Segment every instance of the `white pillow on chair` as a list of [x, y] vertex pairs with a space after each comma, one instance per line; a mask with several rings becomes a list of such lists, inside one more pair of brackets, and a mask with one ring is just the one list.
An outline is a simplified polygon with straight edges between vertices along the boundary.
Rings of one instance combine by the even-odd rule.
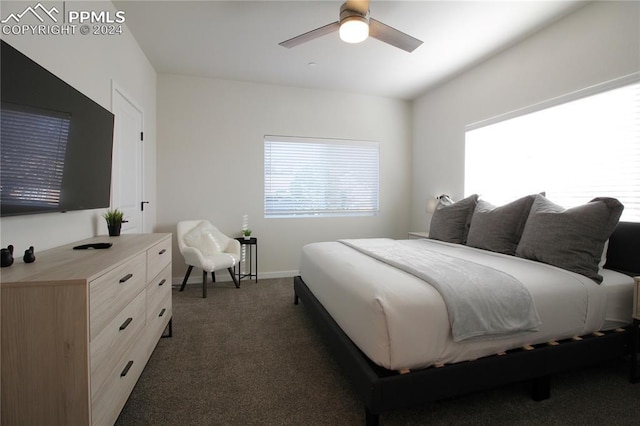
[[226, 246], [223, 234], [214, 226], [206, 222], [202, 222], [184, 235], [184, 241], [186, 245], [197, 249], [205, 256], [209, 256], [217, 254], [223, 251], [224, 247]]

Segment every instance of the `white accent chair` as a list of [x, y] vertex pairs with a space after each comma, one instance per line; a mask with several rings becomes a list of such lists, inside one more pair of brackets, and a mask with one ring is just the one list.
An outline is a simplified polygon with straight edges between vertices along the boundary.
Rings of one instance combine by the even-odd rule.
[[178, 222], [177, 227], [177, 241], [179, 250], [188, 266], [180, 291], [183, 291], [193, 268], [197, 267], [203, 270], [203, 298], [207, 298], [207, 272], [211, 273], [212, 281], [215, 282], [215, 271], [227, 268], [237, 289], [241, 287], [234, 273], [234, 268], [241, 258], [241, 246], [238, 241], [223, 234], [207, 220], [189, 220]]

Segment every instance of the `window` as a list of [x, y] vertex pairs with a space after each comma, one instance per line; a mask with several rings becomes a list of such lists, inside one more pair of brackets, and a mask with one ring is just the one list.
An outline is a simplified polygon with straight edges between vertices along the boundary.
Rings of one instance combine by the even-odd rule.
[[622, 79], [622, 83], [604, 85], [551, 101], [546, 105], [534, 107], [524, 115], [497, 122], [473, 126], [466, 132], [465, 194], [478, 193], [493, 204], [501, 204], [531, 193], [544, 192], [554, 202], [568, 208], [585, 203], [598, 196], [616, 197], [625, 207], [621, 220], [640, 222], [640, 85], [635, 74], [633, 79]]
[[363, 216], [376, 215], [379, 211], [379, 144], [375, 142], [343, 140], [264, 136], [264, 195], [265, 217], [344, 216]]

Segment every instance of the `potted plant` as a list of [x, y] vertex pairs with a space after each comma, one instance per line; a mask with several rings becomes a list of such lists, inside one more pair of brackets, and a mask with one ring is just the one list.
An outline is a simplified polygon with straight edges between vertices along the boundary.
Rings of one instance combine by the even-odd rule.
[[243, 235], [245, 240], [249, 240], [252, 232], [250, 229], [243, 229], [242, 231], [242, 235]]
[[125, 223], [123, 212], [116, 208], [117, 209], [110, 209], [106, 211], [103, 215], [107, 223], [108, 228], [109, 236], [120, 236], [121, 226], [124, 221]]

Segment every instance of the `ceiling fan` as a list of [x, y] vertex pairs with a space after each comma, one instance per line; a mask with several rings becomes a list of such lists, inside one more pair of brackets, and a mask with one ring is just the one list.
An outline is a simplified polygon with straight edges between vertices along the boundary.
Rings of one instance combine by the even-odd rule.
[[326, 25], [279, 43], [283, 47], [291, 48], [303, 43], [339, 30], [340, 37], [343, 41], [351, 43], [358, 43], [363, 41], [370, 36], [384, 42], [408, 52], [412, 52], [424, 42], [370, 17], [369, 8], [369, 0], [347, 0], [340, 8], [340, 17], [338, 21]]

